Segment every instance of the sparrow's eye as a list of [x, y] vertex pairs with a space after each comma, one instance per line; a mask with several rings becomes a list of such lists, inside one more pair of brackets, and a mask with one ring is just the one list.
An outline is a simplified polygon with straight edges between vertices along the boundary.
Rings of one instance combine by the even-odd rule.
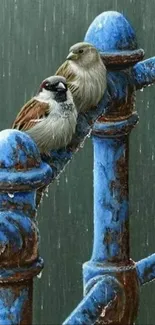
[[52, 86], [51, 86], [50, 82], [46, 81], [45, 81], [42, 86], [42, 88], [46, 89], [47, 90], [51, 91]]
[[84, 52], [83, 48], [82, 50], [81, 48], [79, 51], [80, 54]]

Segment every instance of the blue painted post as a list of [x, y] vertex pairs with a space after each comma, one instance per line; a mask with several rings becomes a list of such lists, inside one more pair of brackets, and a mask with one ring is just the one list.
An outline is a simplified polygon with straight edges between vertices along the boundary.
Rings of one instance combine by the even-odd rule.
[[[78, 325], [83, 324], [92, 325], [100, 315], [102, 313], [106, 310], [108, 304], [110, 306], [114, 300], [115, 301], [119, 296], [119, 298], [123, 307], [125, 301], [123, 300], [125, 299], [122, 288], [119, 283], [114, 277], [105, 275], [106, 276], [99, 276], [93, 279], [93, 281], [90, 286], [89, 288], [89, 292], [88, 293], [73, 312], [65, 321], [62, 325]], [[122, 313], [117, 314], [117, 310], [116, 312], [117, 316], [121, 317]]]
[[[128, 198], [128, 133], [135, 124], [137, 119], [135, 113], [122, 121], [108, 120], [101, 123], [95, 123], [93, 140], [94, 150], [94, 243], [92, 256], [90, 261], [84, 264], [83, 268], [84, 280], [84, 287], [87, 288], [87, 285], [94, 277], [108, 274], [115, 277], [121, 284], [124, 288], [124, 296], [125, 294], [124, 304], [120, 305], [120, 314], [123, 307], [123, 314], [119, 321], [116, 313], [111, 316], [107, 316], [109, 321], [113, 324], [133, 324], [137, 313], [138, 305], [138, 281], [135, 263], [130, 259], [129, 238], [129, 221]], [[100, 316], [100, 323], [104, 322], [105, 316]]]
[[45, 184], [52, 178], [52, 170], [47, 164], [42, 162], [40, 156], [39, 152], [36, 146], [29, 136], [17, 130], [5, 130], [0, 133], [0, 324], [3, 325], [32, 325], [32, 300], [33, 278], [43, 269], [43, 261], [38, 255], [38, 230], [36, 222], [36, 189]]
[[[137, 44], [135, 34], [132, 28], [123, 15], [116, 12], [105, 12], [96, 18], [89, 28], [86, 34], [85, 40], [94, 44], [102, 53], [103, 59], [107, 65], [109, 78], [113, 81], [113, 86], [115, 99], [112, 111], [108, 113], [95, 124], [93, 131], [94, 159], [94, 242], [91, 260], [83, 265], [84, 287], [86, 289], [89, 282], [96, 276], [108, 274], [115, 277], [121, 284], [124, 289], [125, 300], [123, 305], [117, 304], [121, 317], [114, 313], [111, 315], [107, 309], [107, 315], [100, 315], [99, 320], [100, 323], [106, 323], [105, 317], [107, 317], [107, 323], [115, 324], [133, 324], [137, 314], [138, 306], [138, 290], [139, 286], [135, 263], [130, 259], [129, 238], [129, 213], [128, 190], [128, 175], [129, 133], [138, 121], [138, 117], [134, 109], [135, 88], [131, 78], [131, 71], [132, 65], [141, 59], [143, 55], [143, 51], [137, 49]], [[123, 308], [123, 314], [120, 313]]]
[[[82, 324], [92, 324], [133, 325], [137, 314], [138, 304], [139, 286], [150, 281], [155, 278], [155, 254], [144, 259], [136, 263], [130, 259], [129, 239], [128, 178], [129, 133], [138, 121], [138, 117], [135, 111], [135, 91], [155, 82], [155, 57], [142, 61], [145, 52], [137, 47], [137, 42], [134, 30], [122, 14], [112, 11], [103, 13], [94, 19], [88, 30], [85, 37], [85, 41], [92, 43], [100, 52], [101, 56], [107, 67], [107, 91], [99, 106], [104, 115], [95, 124], [93, 130], [94, 160], [94, 241], [91, 259], [83, 265], [84, 291], [84, 297], [81, 302], [64, 323], [65, 325]], [[105, 284], [109, 276], [112, 280], [111, 285], [107, 287], [107, 295], [103, 293], [102, 301], [99, 299], [102, 288], [101, 281]], [[99, 282], [97, 288], [96, 284], [97, 278]], [[117, 281], [117, 287], [113, 284]], [[107, 304], [104, 304], [108, 296]], [[90, 308], [90, 301], [93, 303]]]

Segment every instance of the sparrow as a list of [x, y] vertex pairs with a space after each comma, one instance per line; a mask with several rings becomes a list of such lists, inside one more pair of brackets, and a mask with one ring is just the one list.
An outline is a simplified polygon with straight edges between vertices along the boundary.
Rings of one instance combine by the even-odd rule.
[[72, 95], [70, 91], [67, 86], [66, 79], [61, 76], [51, 76], [43, 80], [36, 95], [24, 105], [18, 114], [12, 126], [12, 128], [24, 131], [29, 134], [39, 147], [40, 153], [48, 154], [50, 150], [59, 149], [67, 146], [70, 142], [75, 131], [77, 119], [77, 112], [76, 107], [73, 101]]
[[79, 113], [80, 112], [85, 112], [95, 107], [99, 102], [104, 94], [106, 87], [107, 82], [106, 79], [106, 69], [104, 64], [97, 49], [91, 44], [85, 42], [81, 42], [74, 45], [69, 49], [69, 53], [65, 61], [59, 68], [56, 72], [56, 75], [61, 75], [65, 77], [67, 81], [68, 86], [72, 93], [74, 102]]

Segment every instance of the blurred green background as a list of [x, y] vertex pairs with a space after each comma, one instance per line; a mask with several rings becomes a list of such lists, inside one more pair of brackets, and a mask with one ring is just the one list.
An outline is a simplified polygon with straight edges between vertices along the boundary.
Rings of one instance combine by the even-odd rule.
[[[155, 0], [52, 0], [0, 0], [0, 125], [0, 129], [9, 128], [17, 113], [24, 102], [34, 95], [40, 82], [46, 77], [53, 74], [57, 68], [64, 60], [71, 45], [83, 39], [89, 25], [96, 16], [105, 10], [116, 10], [124, 14], [136, 30], [139, 46], [145, 49], [146, 58], [155, 55], [155, 27], [154, 20]], [[35, 280], [34, 293], [34, 325], [60, 324], [65, 319], [81, 299], [82, 295], [82, 263], [90, 258], [91, 254], [93, 238], [93, 218], [92, 151], [91, 139], [87, 139], [83, 149], [77, 154], [61, 176], [60, 181], [55, 183], [50, 187], [48, 197], [43, 202], [38, 212], [38, 220], [41, 238], [40, 243], [40, 253], [46, 263], [41, 279]], [[155, 195], [155, 113], [154, 109], [155, 95], [155, 85], [137, 93], [136, 107], [140, 116], [140, 122], [130, 137], [130, 216], [131, 238], [131, 255], [134, 260], [138, 260], [150, 254], [155, 252], [155, 219], [154, 215], [155, 207], [154, 199]], [[151, 283], [141, 289], [139, 314], [136, 324], [147, 325], [155, 324], [155, 283]]]

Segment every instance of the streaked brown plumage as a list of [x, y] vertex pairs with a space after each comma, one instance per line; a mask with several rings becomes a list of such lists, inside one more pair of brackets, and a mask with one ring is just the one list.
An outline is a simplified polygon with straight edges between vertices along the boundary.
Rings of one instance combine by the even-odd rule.
[[75, 131], [77, 117], [77, 113], [70, 90], [67, 88], [66, 79], [60, 76], [53, 76], [44, 80], [41, 85], [38, 94], [25, 104], [17, 116], [12, 126], [14, 128], [27, 132], [33, 139], [37, 144], [41, 153], [46, 153], [53, 149], [58, 149], [66, 146], [70, 142]]
[[15, 128], [20, 130], [25, 131], [31, 128], [37, 123], [36, 120], [44, 118], [49, 112], [49, 107], [48, 103], [40, 102], [34, 98], [33, 98], [27, 102], [22, 108], [21, 110], [18, 114], [12, 126], [12, 128]]
[[72, 93], [74, 102], [78, 111], [80, 112], [84, 112], [95, 107], [101, 99], [105, 91], [106, 87], [106, 69], [98, 52], [94, 46], [90, 44], [85, 42], [81, 42], [74, 45], [70, 48], [69, 53], [66, 60], [59, 68], [56, 72], [56, 75], [61, 75], [65, 77], [67, 81], [68, 86]]

